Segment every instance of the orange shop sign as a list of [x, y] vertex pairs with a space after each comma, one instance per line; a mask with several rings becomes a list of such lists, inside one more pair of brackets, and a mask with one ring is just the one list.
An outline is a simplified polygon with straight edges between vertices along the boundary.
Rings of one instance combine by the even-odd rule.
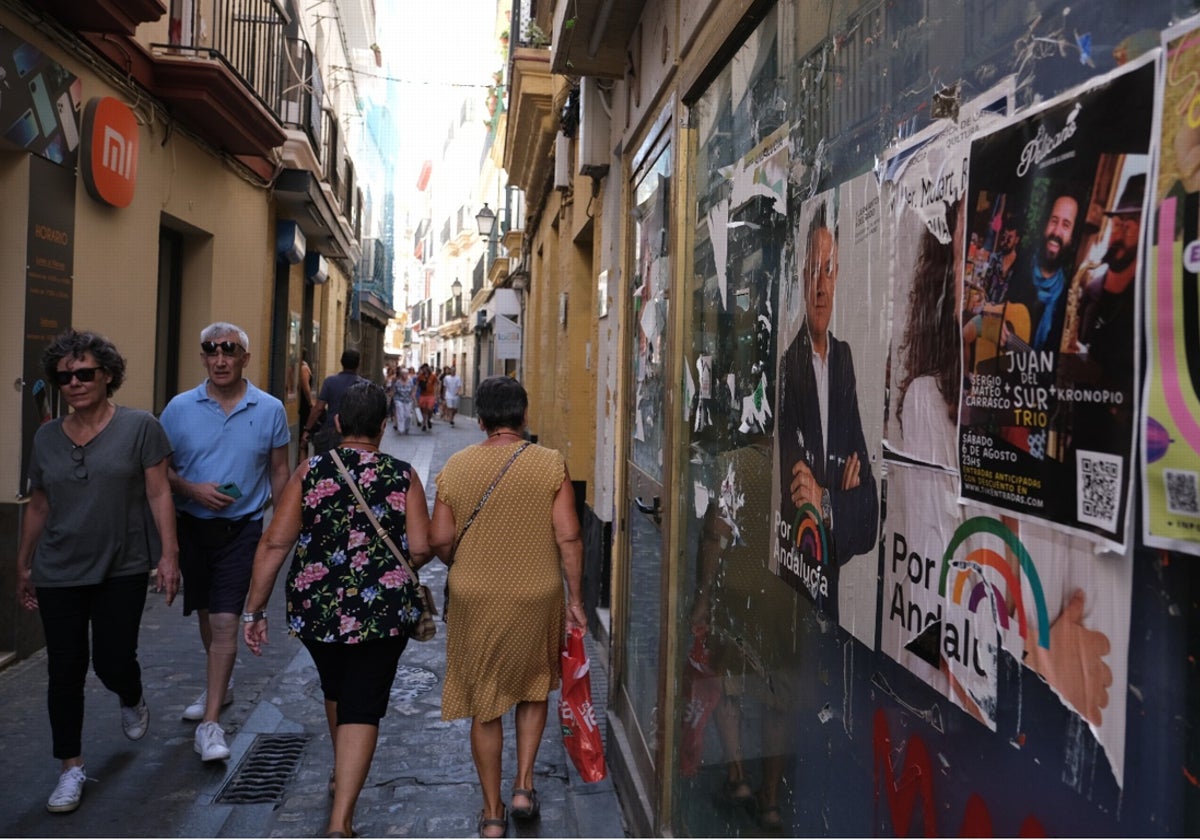
[[133, 199], [136, 180], [139, 145], [139, 127], [133, 111], [121, 101], [112, 97], [96, 97], [87, 102], [82, 121], [84, 146], [81, 158], [81, 172], [86, 189], [93, 199], [108, 205], [120, 208], [127, 207]]

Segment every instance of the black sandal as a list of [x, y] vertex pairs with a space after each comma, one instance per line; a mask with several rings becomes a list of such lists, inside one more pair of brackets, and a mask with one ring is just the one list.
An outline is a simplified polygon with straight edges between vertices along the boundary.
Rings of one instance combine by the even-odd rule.
[[526, 808], [518, 808], [514, 805], [510, 810], [512, 817], [518, 820], [529, 820], [536, 819], [540, 813], [540, 799], [535, 789], [522, 789], [514, 788], [512, 791], [512, 797], [523, 796], [530, 800], [530, 805]]
[[[502, 805], [502, 818], [486, 818], [483, 810], [480, 812], [477, 824], [477, 833], [480, 838], [501, 838], [506, 837], [508, 825], [507, 816], [507, 809]], [[495, 827], [502, 828], [502, 833], [498, 835], [485, 834], [486, 829]]]

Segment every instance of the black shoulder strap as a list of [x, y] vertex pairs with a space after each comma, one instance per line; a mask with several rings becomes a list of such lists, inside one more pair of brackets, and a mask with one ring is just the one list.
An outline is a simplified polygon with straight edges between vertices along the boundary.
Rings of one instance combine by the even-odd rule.
[[531, 442], [527, 441], [520, 445], [509, 460], [500, 471], [485, 492], [459, 534], [452, 550], [452, 554], [465, 536], [468, 530], [493, 491], [509, 468], [523, 451], [529, 446]]

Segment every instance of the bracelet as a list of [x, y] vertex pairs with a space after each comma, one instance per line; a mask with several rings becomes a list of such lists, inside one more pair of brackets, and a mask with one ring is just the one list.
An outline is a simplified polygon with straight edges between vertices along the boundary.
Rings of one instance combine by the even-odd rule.
[[265, 610], [259, 610], [251, 612], [244, 612], [241, 617], [242, 623], [247, 624], [253, 623], [259, 621], [266, 620], [267, 616]]

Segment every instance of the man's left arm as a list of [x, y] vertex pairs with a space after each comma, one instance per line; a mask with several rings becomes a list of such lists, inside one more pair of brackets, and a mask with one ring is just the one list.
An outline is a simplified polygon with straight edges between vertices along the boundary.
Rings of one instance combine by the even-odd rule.
[[839, 563], [844, 563], [852, 557], [869, 551], [876, 545], [878, 533], [878, 496], [862, 425], [858, 402], [856, 380], [850, 348], [846, 346], [842, 361], [831, 384], [831, 392], [836, 393], [836, 398], [831, 401], [830, 424], [831, 430], [835, 423], [846, 428], [846, 448], [831, 454], [845, 459], [840, 469], [827, 475], [832, 513], [833, 533]]

